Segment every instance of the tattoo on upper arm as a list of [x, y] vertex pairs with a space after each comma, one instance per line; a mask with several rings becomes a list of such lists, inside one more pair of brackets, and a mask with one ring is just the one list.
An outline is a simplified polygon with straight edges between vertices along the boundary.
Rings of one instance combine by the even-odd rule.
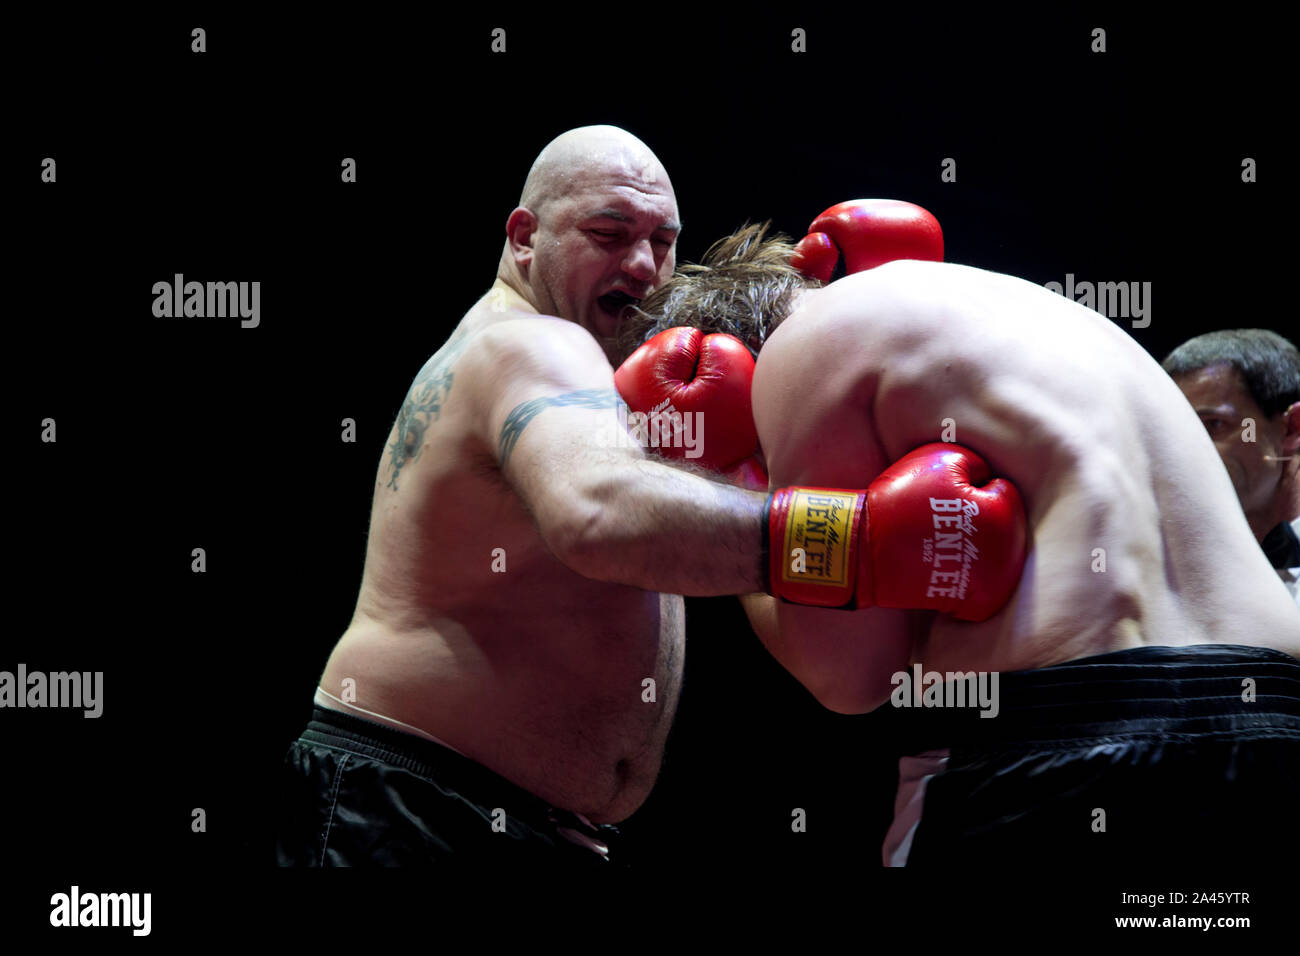
[[449, 342], [427, 362], [417, 375], [405, 401], [398, 413], [395, 439], [389, 448], [391, 465], [394, 470], [387, 487], [397, 490], [397, 478], [403, 466], [418, 456], [422, 448], [424, 435], [429, 425], [440, 417], [442, 407], [449, 395], [453, 382], [452, 367], [463, 351], [470, 336]]
[[499, 460], [501, 467], [505, 466], [524, 428], [545, 408], [563, 406], [596, 409], [615, 408], [621, 400], [615, 389], [585, 389], [558, 395], [533, 399], [519, 404], [508, 414], [502, 428], [499, 443]]

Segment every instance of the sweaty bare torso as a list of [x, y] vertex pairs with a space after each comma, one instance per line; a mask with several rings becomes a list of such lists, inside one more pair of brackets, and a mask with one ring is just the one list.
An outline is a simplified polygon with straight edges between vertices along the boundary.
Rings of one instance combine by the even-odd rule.
[[1032, 548], [1018, 589], [1006, 607], [988, 621], [972, 623], [912, 611], [912, 659], [938, 671], [1032, 669], [1139, 645], [1217, 643], [1263, 645], [1300, 657], [1300, 614], [1251, 534], [1226, 473], [1203, 427], [1177, 387], [1141, 348], [1107, 319], [1042, 287], [1003, 275], [951, 264], [899, 262], [847, 278], [806, 296], [764, 349], [755, 381], [756, 415], [774, 486], [792, 482], [854, 487], [921, 444], [948, 439], [972, 449], [1020, 489], [1028, 514]]
[[[514, 311], [518, 303], [495, 289], [469, 312], [446, 345], [421, 370], [386, 444], [376, 481], [364, 574], [354, 619], [332, 652], [320, 682], [323, 689], [341, 698], [344, 678], [355, 678], [355, 705], [419, 728], [556, 806], [585, 814], [598, 823], [624, 819], [644, 801], [657, 774], [681, 682], [684, 634], [682, 598], [582, 578], [560, 563], [543, 544], [532, 517], [503, 478], [478, 426], [481, 397], [493, 393], [493, 376], [504, 374], [479, 333], [509, 320], [525, 331], [545, 362], [547, 324], [560, 321]], [[655, 701], [647, 701], [643, 681], [655, 679]]]

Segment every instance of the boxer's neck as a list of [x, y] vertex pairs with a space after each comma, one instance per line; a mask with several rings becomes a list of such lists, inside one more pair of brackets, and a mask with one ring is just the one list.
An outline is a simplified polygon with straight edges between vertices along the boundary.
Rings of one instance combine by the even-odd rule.
[[485, 298], [492, 302], [494, 311], [522, 311], [541, 314], [534, 303], [505, 277], [499, 274]]
[[493, 290], [500, 290], [500, 294], [509, 295], [512, 301], [518, 303], [514, 307], [538, 314], [542, 314], [533, 298], [531, 287], [517, 264], [509, 254], [508, 244], [503, 253], [493, 285]]

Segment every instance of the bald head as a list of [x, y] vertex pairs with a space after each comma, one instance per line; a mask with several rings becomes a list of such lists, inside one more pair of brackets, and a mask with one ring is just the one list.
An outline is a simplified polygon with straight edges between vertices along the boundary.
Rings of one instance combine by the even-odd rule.
[[566, 131], [543, 149], [530, 170], [518, 205], [508, 218], [498, 279], [514, 290], [538, 312], [576, 322], [595, 336], [611, 357], [617, 353], [616, 334], [627, 312], [672, 274], [675, 262], [675, 244], [680, 227], [674, 191], [662, 164], [644, 143], [624, 130], [610, 126], [592, 126]]
[[518, 202], [539, 217], [544, 215], [546, 206], [553, 201], [582, 189], [595, 180], [611, 178], [660, 187], [671, 194], [672, 190], [666, 171], [656, 156], [641, 140], [619, 127], [599, 125], [576, 128], [562, 133], [543, 148], [530, 170]]

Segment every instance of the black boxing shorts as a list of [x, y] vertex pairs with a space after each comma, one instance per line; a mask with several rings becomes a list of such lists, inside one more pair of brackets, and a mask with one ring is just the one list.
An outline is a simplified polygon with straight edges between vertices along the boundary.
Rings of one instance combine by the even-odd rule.
[[914, 712], [902, 707], [889, 719], [911, 722], [910, 756], [902, 758], [894, 821], [883, 846], [883, 864], [938, 868], [987, 864], [1097, 865], [1221, 861], [1237, 864], [1300, 857], [1300, 660], [1270, 649], [1244, 646], [1195, 645], [1124, 650], [1040, 669], [999, 674], [996, 717], [981, 718], [975, 710]]
[[528, 866], [557, 867], [610, 866], [610, 844], [617, 835], [616, 827], [593, 825], [576, 814], [551, 808], [542, 800], [447, 747], [354, 715], [316, 706], [305, 731], [290, 746], [284, 759], [276, 831], [276, 863], [281, 866]]

